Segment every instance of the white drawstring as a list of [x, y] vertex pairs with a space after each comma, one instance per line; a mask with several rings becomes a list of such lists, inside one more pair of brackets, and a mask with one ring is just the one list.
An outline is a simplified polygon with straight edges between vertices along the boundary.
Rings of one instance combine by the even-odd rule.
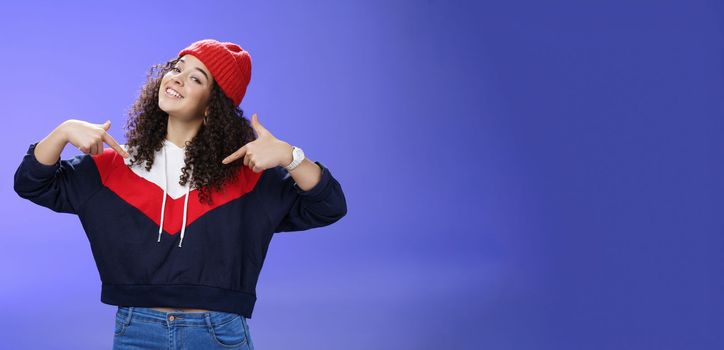
[[184, 238], [186, 224], [187, 212], [188, 199], [190, 190], [190, 183], [191, 182], [187, 183], [187, 189], [185, 199], [183, 217], [183, 221], [182, 225], [180, 242], [179, 243], [179, 247], [181, 247], [182, 242]]
[[[165, 210], [165, 206], [167, 194], [168, 179], [167, 170], [167, 158], [165, 148], [165, 144], [162, 150], [164, 161], [164, 169], [163, 174], [164, 192], [163, 196], [161, 212], [161, 216], [158, 239], [157, 242], [160, 242], [161, 236], [162, 235]], [[186, 186], [187, 188], [184, 203], [183, 219], [179, 247], [181, 247], [185, 234], [185, 230], [187, 217], [188, 201], [191, 186], [189, 181]]]
[[163, 226], [164, 219], [165, 207], [167, 192], [167, 170], [166, 161], [167, 161], [166, 157], [165, 146], [162, 148], [162, 152], [164, 156], [164, 166], [163, 175], [164, 191], [162, 203], [161, 214], [161, 218], [160, 222], [159, 233], [157, 242], [160, 242]]

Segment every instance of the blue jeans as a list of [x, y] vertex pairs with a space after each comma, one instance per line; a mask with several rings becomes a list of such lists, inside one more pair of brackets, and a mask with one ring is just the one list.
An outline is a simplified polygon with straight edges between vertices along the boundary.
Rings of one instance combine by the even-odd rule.
[[218, 311], [200, 312], [161, 312], [151, 308], [137, 307], [125, 307], [119, 306], [116, 315], [113, 348], [118, 350], [131, 349], [166, 349], [170, 350], [183, 349], [235, 349], [254, 350], [246, 318], [238, 314]]

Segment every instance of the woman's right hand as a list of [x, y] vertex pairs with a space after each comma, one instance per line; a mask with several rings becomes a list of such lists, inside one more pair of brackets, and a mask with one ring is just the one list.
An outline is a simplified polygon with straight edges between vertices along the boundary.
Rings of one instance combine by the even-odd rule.
[[129, 155], [107, 131], [110, 127], [110, 119], [102, 124], [95, 124], [75, 119], [71, 119], [63, 122], [63, 128], [66, 141], [74, 146], [84, 153], [94, 155], [103, 153], [103, 143], [107, 144], [126, 159]]

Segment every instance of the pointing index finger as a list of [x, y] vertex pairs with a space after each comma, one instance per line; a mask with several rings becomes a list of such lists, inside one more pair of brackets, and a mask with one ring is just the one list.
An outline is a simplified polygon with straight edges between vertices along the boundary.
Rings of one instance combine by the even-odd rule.
[[223, 164], [227, 164], [236, 160], [244, 156], [246, 152], [246, 148], [247, 147], [243, 146], [242, 147], [234, 152], [223, 160], [222, 161]]
[[127, 158], [129, 155], [116, 141], [110, 134], [106, 133], [103, 136], [103, 141], [104, 139], [105, 143], [115, 150], [125, 158]]

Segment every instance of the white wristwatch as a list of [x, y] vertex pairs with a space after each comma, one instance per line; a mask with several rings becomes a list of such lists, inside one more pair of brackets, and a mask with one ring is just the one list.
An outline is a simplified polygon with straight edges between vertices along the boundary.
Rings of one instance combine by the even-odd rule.
[[293, 146], [292, 154], [293, 156], [293, 161], [288, 165], [284, 167], [288, 170], [286, 171], [291, 171], [297, 167], [304, 160], [305, 156], [303, 151], [300, 147]]

